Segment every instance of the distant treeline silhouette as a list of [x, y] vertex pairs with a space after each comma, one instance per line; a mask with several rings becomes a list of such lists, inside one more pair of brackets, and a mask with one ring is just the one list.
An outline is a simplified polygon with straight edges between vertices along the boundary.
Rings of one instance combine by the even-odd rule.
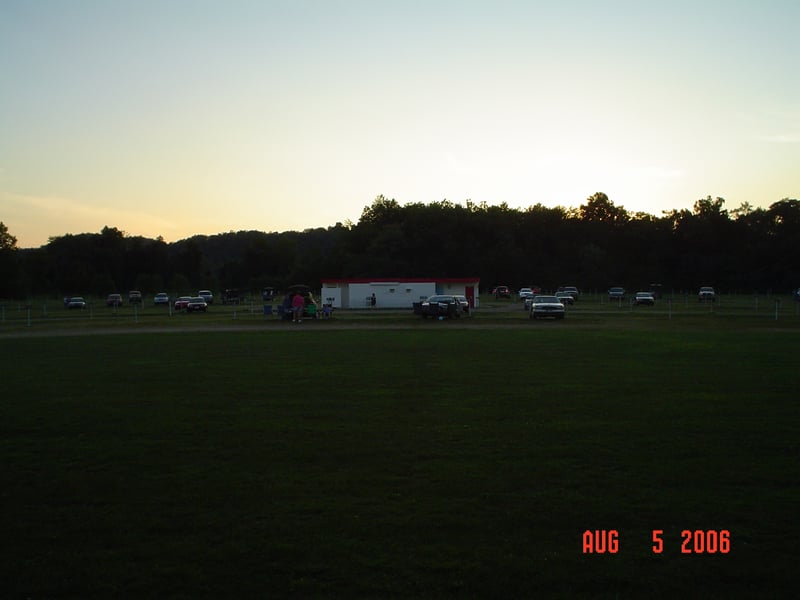
[[728, 212], [724, 199], [707, 197], [694, 203], [693, 210], [672, 210], [659, 217], [644, 213], [632, 213], [613, 203], [604, 193], [596, 193], [577, 208], [549, 207], [537, 204], [526, 209], [513, 209], [504, 204], [435, 202], [405, 204], [380, 196], [364, 209], [358, 223], [338, 223], [331, 227], [285, 232], [244, 231], [194, 236], [174, 243], [127, 234], [114, 227], [104, 227], [100, 233], [69, 234], [52, 238], [39, 249], [17, 249], [15, 240], [3, 225], [0, 247], [0, 298], [21, 298], [44, 295], [103, 294], [138, 289], [148, 294], [159, 292], [186, 293], [205, 288], [215, 290], [234, 288], [256, 291], [267, 285], [280, 289], [297, 282], [317, 286], [322, 278], [435, 277], [479, 276], [482, 287], [536, 285], [546, 289], [566, 284], [586, 290], [604, 290], [613, 284], [635, 289], [659, 282], [665, 290], [693, 290], [703, 284], [731, 292], [786, 292], [800, 286], [800, 200], [785, 198], [764, 209], [745, 204]]

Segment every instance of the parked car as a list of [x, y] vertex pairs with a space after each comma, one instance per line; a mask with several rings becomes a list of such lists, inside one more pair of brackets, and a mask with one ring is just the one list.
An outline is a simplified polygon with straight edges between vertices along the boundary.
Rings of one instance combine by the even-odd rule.
[[209, 290], [201, 290], [198, 292], [198, 296], [204, 299], [207, 304], [212, 304], [213, 302], [213, 295], [211, 291]]
[[462, 314], [462, 306], [455, 296], [451, 295], [432, 295], [422, 302], [420, 308], [420, 313], [423, 318], [459, 318]]
[[181, 296], [176, 299], [174, 304], [174, 308], [176, 311], [183, 310], [187, 308], [189, 302], [191, 301], [192, 297], [188, 296]]
[[564, 304], [555, 296], [540, 295], [533, 298], [529, 314], [529, 319], [548, 318], [553, 318], [559, 320], [564, 319], [566, 313]]
[[713, 287], [709, 286], [704, 286], [699, 289], [698, 296], [698, 302], [715, 302], [715, 291]]
[[129, 304], [141, 304], [143, 299], [141, 291], [134, 290], [130, 291], [128, 296]]
[[186, 305], [186, 312], [206, 312], [207, 310], [208, 304], [203, 297], [199, 296], [190, 298]]
[[646, 291], [639, 291], [641, 292], [636, 292], [633, 303], [636, 305], [646, 305], [653, 306], [655, 303], [655, 298], [652, 292]]
[[106, 305], [109, 307], [118, 307], [122, 305], [122, 298], [121, 294], [116, 293], [114, 294], [108, 294], [106, 301]]
[[76, 297], [71, 297], [65, 298], [65, 307], [68, 309], [83, 309], [86, 307], [86, 303], [83, 297], [74, 296]]
[[154, 305], [169, 305], [170, 300], [167, 293], [159, 293], [154, 296]]
[[609, 300], [624, 300], [626, 293], [625, 289], [619, 286], [615, 286], [608, 289], [608, 296]]
[[578, 288], [575, 286], [560, 286], [557, 290], [557, 292], [564, 292], [570, 295], [574, 299], [572, 300], [577, 300], [580, 294]]
[[564, 305], [573, 305], [575, 300], [574, 296], [570, 292], [566, 291], [559, 291], [554, 294]]
[[496, 299], [503, 298], [511, 298], [511, 292], [509, 287], [504, 285], [495, 287], [494, 294]]
[[522, 287], [518, 292], [518, 297], [520, 300], [524, 300], [526, 298], [531, 297], [535, 295], [532, 288], [528, 287]]

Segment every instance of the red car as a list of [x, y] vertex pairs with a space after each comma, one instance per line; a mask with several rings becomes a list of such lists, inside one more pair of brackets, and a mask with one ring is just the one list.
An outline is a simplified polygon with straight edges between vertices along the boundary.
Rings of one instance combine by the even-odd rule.
[[186, 310], [189, 304], [193, 297], [187, 296], [181, 296], [174, 302], [174, 310]]

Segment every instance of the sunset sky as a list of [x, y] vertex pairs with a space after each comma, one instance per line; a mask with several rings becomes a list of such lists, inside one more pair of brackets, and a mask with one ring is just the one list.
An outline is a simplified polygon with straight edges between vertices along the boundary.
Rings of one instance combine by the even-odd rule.
[[536, 204], [578, 206], [595, 192], [605, 192], [616, 205], [660, 216], [663, 210], [690, 208], [699, 197], [724, 197], [729, 210], [745, 202], [764, 207], [783, 198], [800, 198], [800, 2], [789, 0], [562, 1], [202, 0], [0, 0], [0, 217], [22, 248], [35, 247], [66, 233], [99, 232], [105, 224], [138, 235], [175, 241], [193, 235], [248, 229], [283, 232], [355, 221], [379, 193], [401, 203], [470, 200], [523, 208]]

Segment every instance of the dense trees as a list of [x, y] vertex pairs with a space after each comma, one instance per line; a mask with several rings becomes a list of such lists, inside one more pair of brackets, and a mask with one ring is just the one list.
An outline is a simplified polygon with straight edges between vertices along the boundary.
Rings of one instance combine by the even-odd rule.
[[16, 237], [10, 234], [6, 225], [0, 220], [0, 297], [8, 297], [14, 294], [17, 289], [22, 287], [21, 276], [21, 269], [18, 260], [17, 245], [17, 241]]
[[281, 287], [300, 282], [317, 285], [322, 278], [368, 277], [479, 276], [483, 285], [506, 284], [515, 287], [532, 284], [547, 288], [570, 283], [588, 289], [605, 289], [614, 283], [632, 288], [659, 282], [669, 289], [693, 289], [705, 283], [730, 291], [786, 291], [800, 285], [800, 200], [783, 199], [764, 209], [747, 205], [728, 211], [723, 198], [700, 198], [690, 210], [674, 210], [657, 217], [643, 213], [633, 214], [598, 192], [576, 209], [536, 205], [524, 210], [466, 202], [464, 206], [447, 201], [400, 205], [397, 201], [380, 196], [364, 209], [359, 222], [297, 232], [244, 231], [193, 237], [169, 244], [161, 240], [130, 236], [111, 226], [96, 234], [66, 235], [54, 238], [41, 248], [20, 250], [4, 224], [0, 223], [0, 297], [23, 297], [31, 295], [98, 294], [129, 290], [187, 292], [194, 289], [235, 287], [256, 290], [267, 285]]
[[16, 249], [17, 241], [16, 237], [10, 234], [6, 225], [0, 220], [0, 252], [7, 251], [12, 251]]

